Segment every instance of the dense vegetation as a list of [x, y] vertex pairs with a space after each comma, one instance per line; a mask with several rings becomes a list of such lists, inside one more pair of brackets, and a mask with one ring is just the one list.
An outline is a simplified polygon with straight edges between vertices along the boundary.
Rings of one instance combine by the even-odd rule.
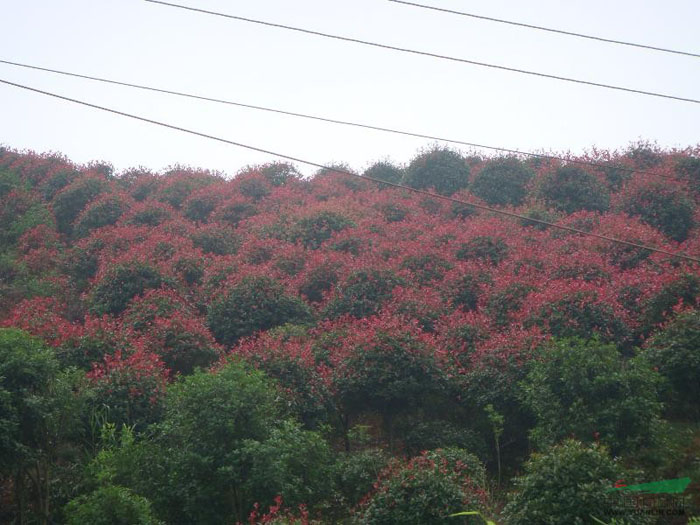
[[[367, 176], [517, 213], [528, 218], [513, 220], [464, 205], [359, 179], [330, 167], [305, 180], [292, 165], [279, 163], [247, 168], [234, 177], [178, 166], [158, 175], [139, 168], [117, 174], [104, 162], [78, 167], [62, 157], [0, 149], [0, 523], [184, 523], [480, 523], [480, 517], [446, 517], [464, 510], [478, 511], [499, 523], [567, 524], [609, 520], [616, 506], [608, 491], [617, 480], [640, 482], [688, 476], [700, 483], [700, 273], [697, 265], [659, 253], [555, 229], [529, 219], [539, 219], [672, 252], [700, 255], [700, 151], [663, 151], [640, 143], [623, 152], [599, 152], [574, 160], [466, 157], [444, 147], [422, 151], [405, 168], [381, 161], [366, 171]], [[634, 169], [658, 172], [664, 180]]]

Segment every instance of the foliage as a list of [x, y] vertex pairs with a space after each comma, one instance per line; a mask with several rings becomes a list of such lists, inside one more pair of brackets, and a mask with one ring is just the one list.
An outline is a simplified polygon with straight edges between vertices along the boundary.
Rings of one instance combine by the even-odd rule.
[[287, 294], [279, 283], [268, 277], [250, 277], [245, 278], [237, 285], [231, 288], [209, 306], [207, 317], [207, 324], [219, 343], [229, 346], [241, 338], [251, 335], [258, 331], [265, 330], [288, 323], [303, 323], [312, 320], [309, 308], [298, 298]]
[[689, 311], [678, 316], [647, 342], [644, 354], [652, 365], [667, 379], [670, 389], [666, 396], [668, 411], [681, 417], [696, 419], [700, 416], [700, 311]]
[[464, 261], [478, 259], [484, 260], [495, 265], [500, 263], [507, 255], [508, 247], [502, 239], [498, 238], [495, 239], [489, 236], [477, 236], [465, 243], [461, 244], [456, 253], [456, 259]]
[[122, 312], [133, 298], [143, 293], [147, 290], [160, 287], [168, 281], [154, 268], [148, 264], [137, 262], [131, 262], [118, 265], [107, 271], [94, 288], [90, 297], [90, 307], [92, 312], [97, 315], [107, 314], [118, 314]]
[[642, 221], [656, 228], [673, 240], [681, 242], [687, 239], [690, 230], [694, 225], [694, 205], [692, 200], [680, 189], [661, 184], [651, 184], [634, 189], [625, 195], [622, 205], [622, 210], [631, 215], [641, 217]]
[[233, 361], [219, 369], [215, 374], [198, 372], [173, 386], [166, 403], [166, 416], [161, 429], [164, 447], [177, 452], [169, 455], [164, 449], [160, 459], [170, 474], [168, 484], [160, 489], [158, 505], [169, 523], [220, 523], [224, 521], [241, 520], [252, 511], [254, 503], [271, 504], [275, 494], [279, 494], [290, 502], [313, 498], [315, 494], [323, 495], [329, 453], [327, 446], [316, 433], [304, 431], [292, 422], [279, 419], [281, 412], [275, 400], [275, 389], [263, 374]]
[[363, 176], [391, 183], [398, 184], [400, 183], [403, 176], [403, 170], [389, 162], [383, 161], [382, 162], [378, 162], [369, 167], [363, 174]]
[[345, 281], [338, 286], [334, 297], [327, 307], [326, 316], [333, 318], [347, 314], [360, 318], [366, 317], [377, 313], [383, 304], [390, 298], [394, 287], [403, 282], [392, 271], [373, 269], [360, 270], [349, 275]]
[[423, 453], [407, 462], [395, 461], [382, 472], [368, 500], [359, 507], [359, 522], [369, 524], [389, 523], [424, 524], [444, 523], [448, 515], [464, 508], [484, 508], [488, 500], [481, 484], [484, 476], [483, 468], [477, 458], [460, 449], [438, 450]]
[[585, 445], [575, 440], [567, 440], [550, 448], [544, 454], [533, 454], [524, 467], [524, 475], [515, 478], [515, 492], [509, 495], [509, 501], [503, 513], [507, 523], [515, 525], [538, 523], [550, 525], [582, 525], [590, 522], [590, 515], [610, 515], [614, 509], [610, 496], [606, 491], [614, 486], [615, 481], [623, 477], [621, 470], [617, 463], [610, 458], [606, 449], [597, 445]]
[[155, 517], [149, 501], [126, 488], [112, 485], [106, 485], [89, 494], [81, 496], [71, 501], [67, 506], [65, 511], [68, 525], [82, 525], [88, 523], [96, 525], [157, 525], [161, 523]]
[[531, 434], [533, 441], [541, 448], [555, 443], [568, 435], [585, 442], [600, 441], [609, 446], [614, 453], [634, 451], [655, 441], [654, 429], [659, 427], [661, 406], [657, 399], [657, 389], [660, 377], [645, 359], [635, 358], [622, 362], [616, 346], [603, 344], [596, 340], [564, 339], [545, 346], [540, 360], [535, 360], [522, 386], [525, 403], [535, 415], [537, 423]]
[[473, 194], [482, 199], [491, 205], [512, 205], [517, 206], [523, 203], [527, 193], [527, 185], [534, 175], [533, 171], [516, 158], [508, 157], [489, 161], [475, 176], [470, 187]]
[[574, 165], [567, 165], [547, 174], [539, 183], [539, 195], [552, 207], [569, 214], [580, 210], [599, 211], [606, 211], [609, 206], [609, 194], [604, 185], [593, 175]]
[[353, 221], [340, 214], [329, 211], [323, 211], [313, 215], [307, 216], [298, 220], [289, 233], [289, 239], [293, 242], [300, 242], [305, 248], [317, 249], [336, 232], [355, 226]]
[[58, 229], [61, 233], [68, 234], [72, 233], [74, 221], [85, 207], [98, 195], [106, 190], [106, 183], [101, 179], [93, 177], [83, 177], [76, 180], [63, 189], [53, 198], [52, 207]]
[[464, 158], [456, 152], [445, 148], [435, 148], [419, 155], [413, 159], [405, 171], [402, 183], [414, 188], [423, 189], [434, 188], [439, 194], [450, 195], [463, 188], [467, 187], [470, 170]]

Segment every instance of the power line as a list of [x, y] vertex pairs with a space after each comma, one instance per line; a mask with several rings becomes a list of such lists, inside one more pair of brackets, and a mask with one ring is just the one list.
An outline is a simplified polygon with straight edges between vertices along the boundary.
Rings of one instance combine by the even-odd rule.
[[441, 12], [463, 16], [487, 21], [501, 23], [521, 27], [549, 32], [609, 43], [628, 46], [650, 50], [693, 57], [700, 58], [700, 54], [689, 52], [624, 41], [612, 39], [552, 28], [491, 17], [427, 5], [401, 0], [387, 0], [391, 2]]
[[429, 52], [422, 51], [342, 36], [270, 22], [232, 15], [170, 3], [159, 0], [144, 0], [147, 2], [236, 20], [308, 34], [380, 48], [456, 62], [494, 69], [535, 76], [567, 82], [609, 89], [696, 104], [700, 104], [700, 99], [687, 98], [678, 96], [607, 84], [538, 72], [500, 65], [493, 64]]
[[687, 180], [651, 171], [638, 170], [621, 166], [608, 165], [591, 161], [574, 160], [559, 156], [542, 154], [481, 144], [391, 128], [342, 120], [256, 105], [177, 91], [99, 77], [4, 60], [0, 59], [0, 63], [30, 69], [100, 82], [199, 100], [296, 117], [390, 133], [417, 138], [421, 138], [472, 147], [549, 160], [555, 160], [603, 169], [613, 168], [625, 172], [654, 176], [678, 182], [687, 182]]
[[143, 117], [64, 96], [6, 80], [0, 79], [0, 83], [30, 91], [73, 103], [148, 123], [235, 146], [281, 158], [295, 162], [348, 175], [431, 197], [448, 201], [504, 216], [539, 224], [574, 233], [636, 248], [650, 251], [693, 262], [700, 263], [700, 259], [692, 256], [670, 252], [665, 250], [590, 232], [567, 226], [561, 225], [482, 205], [465, 201], [419, 189], [366, 176], [353, 173], [345, 169], [332, 167], [311, 161], [254, 146], [249, 145]]

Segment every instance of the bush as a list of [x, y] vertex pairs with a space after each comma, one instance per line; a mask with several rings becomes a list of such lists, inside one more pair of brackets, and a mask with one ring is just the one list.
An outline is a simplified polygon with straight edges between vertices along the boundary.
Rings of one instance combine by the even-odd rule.
[[471, 185], [471, 192], [491, 205], [510, 205], [517, 206], [522, 204], [527, 194], [527, 185], [534, 175], [533, 171], [515, 157], [491, 160], [474, 178]]
[[98, 489], [91, 493], [72, 500], [66, 507], [65, 512], [68, 525], [83, 525], [88, 523], [94, 525], [157, 525], [161, 524], [154, 515], [149, 501], [126, 488], [112, 485], [108, 485]]
[[136, 262], [131, 262], [118, 265], [108, 270], [91, 292], [89, 299], [91, 313], [99, 316], [105, 314], [119, 314], [126, 309], [130, 300], [148, 290], [158, 288], [169, 282], [156, 269], [144, 263]]
[[293, 226], [289, 235], [289, 239], [293, 242], [301, 242], [306, 248], [317, 249], [336, 232], [355, 226], [353, 221], [337, 213], [329, 211], [324, 211], [302, 218]]
[[277, 389], [262, 373], [238, 362], [231, 362], [215, 373], [199, 372], [172, 386], [167, 399], [166, 416], [161, 427], [159, 461], [167, 474], [163, 487], [158, 487], [157, 503], [168, 523], [241, 523], [253, 509], [253, 504], [270, 505], [277, 494], [291, 504], [307, 501], [312, 503], [329, 489], [327, 480], [330, 451], [318, 434], [301, 430], [296, 423], [282, 419]]
[[591, 515], [601, 517], [611, 515], [614, 509], [608, 490], [613, 487], [615, 481], [623, 477], [620, 467], [609, 456], [605, 448], [596, 445], [586, 446], [574, 440], [568, 440], [551, 448], [545, 454], [533, 454], [524, 467], [524, 474], [514, 479], [516, 492], [510, 494], [503, 515], [509, 525], [529, 525], [533, 524], [560, 525], [582, 525], [592, 523]]
[[694, 202], [681, 190], [667, 185], [655, 184], [640, 188], [627, 195], [622, 204], [622, 210], [631, 215], [640, 217], [642, 221], [658, 229], [668, 237], [679, 242], [685, 241], [694, 225]]
[[457, 449], [438, 450], [426, 452], [405, 463], [394, 461], [381, 475], [370, 498], [359, 510], [359, 522], [365, 524], [387, 524], [391, 523], [420, 524], [444, 524], [450, 514], [466, 510], [481, 510], [486, 506], [487, 500], [483, 487], [484, 471], [478, 459], [465, 451]]
[[404, 174], [403, 183], [413, 188], [422, 189], [434, 188], [439, 193], [445, 195], [451, 195], [457, 191], [467, 187], [469, 178], [470, 169], [464, 158], [458, 153], [445, 148], [441, 149], [437, 148], [421, 154], [411, 161]]
[[81, 213], [76, 222], [75, 229], [77, 236], [82, 237], [89, 235], [92, 230], [102, 227], [115, 224], [126, 210], [127, 206], [123, 199], [117, 195], [108, 195], [93, 202]]
[[687, 307], [696, 307], [698, 304], [698, 298], [700, 295], [700, 279], [697, 275], [691, 274], [685, 274], [678, 279], [666, 285], [656, 294], [643, 303], [640, 321], [642, 335], [648, 335], [662, 323], [667, 320], [672, 314], [674, 307], [680, 304]]
[[88, 374], [95, 396], [96, 410], [104, 410], [106, 420], [120, 427], [124, 425], [135, 428], [140, 431], [161, 418], [167, 378], [167, 371], [158, 356], [152, 353], [140, 351], [117, 352], [113, 355], [105, 355], [102, 363], [95, 363], [92, 371]]
[[610, 200], [608, 191], [602, 183], [593, 175], [576, 166], [563, 166], [548, 174], [539, 183], [539, 195], [551, 206], [568, 214], [583, 210], [604, 212], [608, 209]]
[[426, 254], [424, 255], [413, 255], [405, 257], [401, 263], [400, 267], [410, 271], [419, 284], [424, 285], [436, 280], [442, 280], [446, 271], [450, 270], [453, 266], [446, 260], [433, 254]]
[[383, 450], [371, 448], [354, 452], [347, 452], [339, 455], [334, 466], [334, 484], [339, 494], [341, 504], [345, 507], [352, 507], [358, 504], [364, 495], [370, 492], [379, 475], [389, 462], [390, 458], [389, 454]]
[[325, 316], [333, 318], [348, 314], [358, 318], [362, 318], [376, 314], [382, 306], [391, 298], [393, 289], [404, 282], [392, 272], [387, 270], [368, 269], [354, 272], [339, 286], [336, 294], [326, 309]]
[[232, 255], [237, 253], [240, 247], [241, 243], [240, 237], [229, 227], [214, 225], [201, 227], [191, 235], [194, 246], [199, 248], [206, 254], [223, 255]]
[[700, 311], [692, 311], [680, 315], [670, 323], [660, 332], [647, 342], [644, 354], [650, 361], [668, 381], [670, 388], [666, 395], [668, 411], [674, 415], [696, 419], [700, 416]]
[[620, 318], [612, 305], [597, 301], [597, 297], [594, 292], [574, 292], [559, 300], [544, 305], [532, 316], [526, 320], [526, 326], [536, 325], [548, 328], [550, 335], [562, 338], [572, 337], [589, 338], [595, 335], [605, 342], [613, 342], [626, 348], [631, 344], [632, 336], [631, 330]]
[[260, 169], [261, 175], [273, 186], [281, 186], [291, 181], [300, 180], [301, 176], [293, 164], [282, 162], [275, 162], [264, 165]]
[[338, 266], [330, 263], [325, 263], [314, 268], [309, 271], [299, 288], [299, 293], [306, 297], [309, 301], [317, 303], [323, 301], [323, 294], [331, 290], [338, 280]]
[[675, 170], [682, 178], [686, 179], [692, 192], [696, 195], [700, 195], [700, 158], [696, 157], [681, 157], [676, 163]]
[[456, 253], [456, 258], [463, 261], [479, 259], [489, 262], [494, 265], [496, 265], [503, 261], [508, 256], [508, 247], [504, 241], [498, 238], [495, 239], [489, 236], [477, 236], [470, 240], [466, 243], [462, 243]]
[[403, 170], [388, 162], [377, 162], [368, 168], [363, 174], [363, 176], [387, 182], [396, 184], [400, 183], [403, 176]]
[[659, 426], [661, 407], [656, 395], [660, 377], [646, 360], [637, 357], [623, 362], [615, 345], [605, 345], [596, 340], [569, 339], [557, 341], [543, 348], [540, 361], [535, 359], [522, 386], [526, 405], [535, 415], [537, 423], [531, 434], [533, 441], [540, 447], [552, 445], [567, 436], [574, 436], [581, 441], [590, 442], [599, 439], [610, 447], [613, 453], [632, 452], [654, 442], [655, 436], [654, 428]]
[[99, 194], [105, 191], [107, 184], [104, 180], [91, 177], [84, 177], [77, 180], [59, 192], [54, 198], [52, 203], [52, 207], [58, 229], [61, 233], [68, 234], [72, 233], [74, 221], [85, 207]]
[[232, 345], [241, 338], [265, 330], [288, 323], [305, 323], [311, 321], [311, 314], [307, 305], [301, 299], [286, 294], [284, 288], [276, 281], [268, 277], [249, 276], [245, 278], [236, 286], [210, 304], [207, 317], [207, 323], [218, 342], [228, 346]]

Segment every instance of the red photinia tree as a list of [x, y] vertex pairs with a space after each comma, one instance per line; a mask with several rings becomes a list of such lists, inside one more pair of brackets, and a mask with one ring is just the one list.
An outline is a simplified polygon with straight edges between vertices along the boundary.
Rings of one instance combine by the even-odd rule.
[[168, 378], [167, 370], [158, 356], [141, 348], [137, 348], [133, 351], [123, 352], [119, 351], [112, 355], [105, 356], [103, 361], [94, 365], [88, 376], [96, 393], [99, 406], [104, 407], [106, 419], [117, 424], [135, 425], [140, 429], [153, 422], [157, 421], [160, 416]]
[[166, 368], [173, 374], [190, 374], [197, 368], [206, 368], [218, 359], [223, 352], [223, 348], [215, 342], [214, 338], [202, 319], [185, 315], [181, 312], [176, 311], [165, 317], [157, 316], [145, 326], [140, 336], [135, 341], [135, 345], [159, 356]]
[[80, 333], [80, 326], [67, 320], [60, 314], [65, 308], [53, 298], [35, 297], [35, 298], [23, 300], [13, 308], [8, 317], [2, 321], [2, 326], [20, 328], [42, 339], [51, 346], [59, 346], [65, 341]]

